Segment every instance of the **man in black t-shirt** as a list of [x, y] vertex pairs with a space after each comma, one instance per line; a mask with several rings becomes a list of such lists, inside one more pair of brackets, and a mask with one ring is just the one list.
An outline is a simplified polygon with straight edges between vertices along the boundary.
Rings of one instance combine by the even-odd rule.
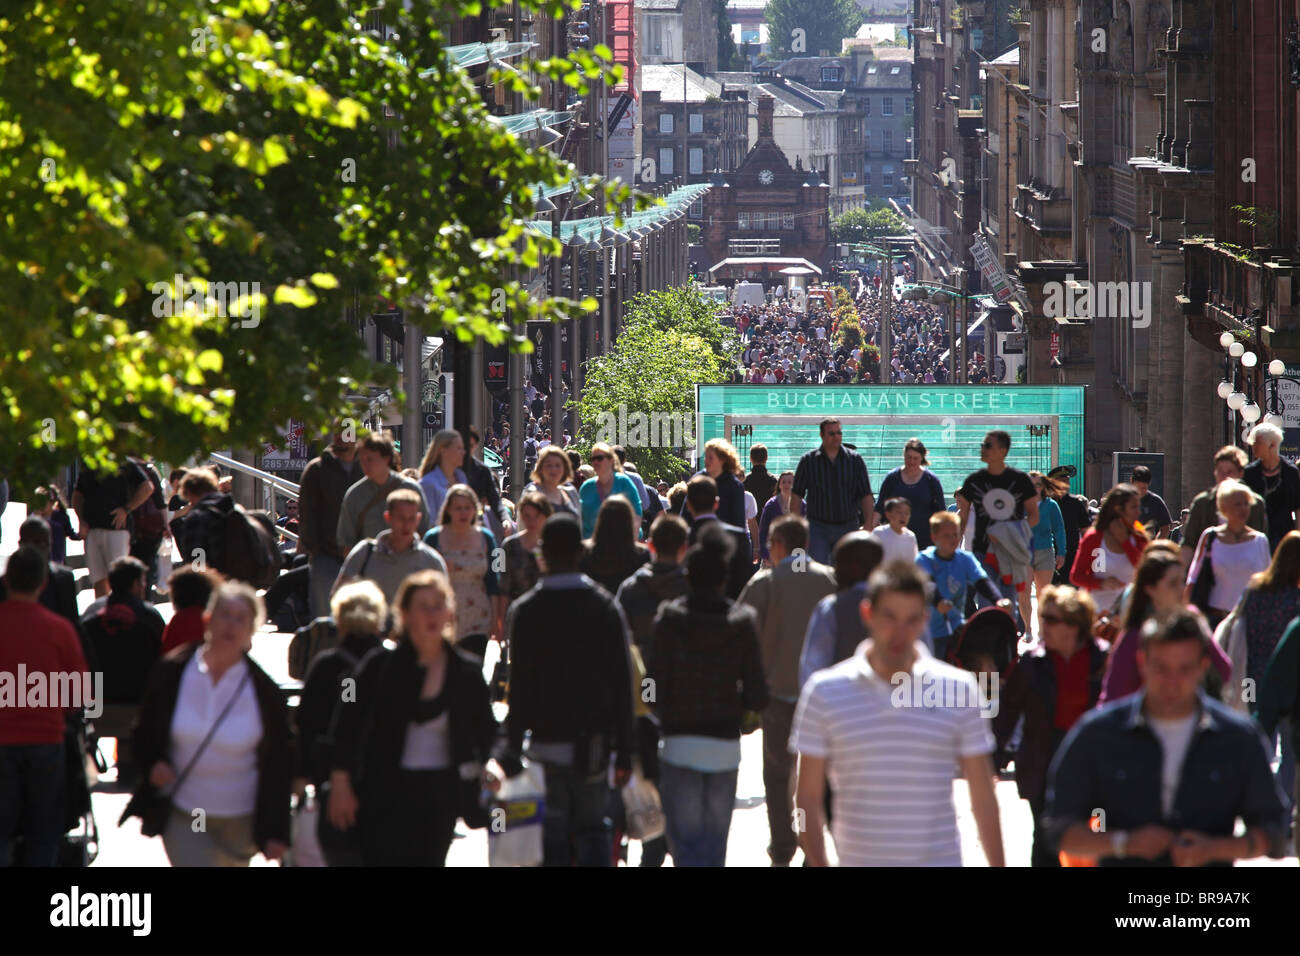
[[108, 595], [108, 572], [114, 560], [128, 555], [131, 541], [130, 513], [146, 502], [155, 491], [154, 482], [139, 465], [127, 458], [123, 460], [115, 471], [97, 474], [84, 466], [80, 473], [72, 497], [72, 505], [85, 535], [85, 557], [97, 598]]
[[995, 430], [988, 433], [981, 445], [981, 458], [986, 467], [969, 475], [961, 489], [959, 516], [964, 528], [972, 506], [976, 514], [975, 532], [971, 550], [987, 566], [994, 577], [1004, 585], [1014, 585], [1017, 594], [1023, 592], [1030, 577], [1029, 561], [1022, 566], [1001, 567], [998, 558], [992, 552], [989, 536], [990, 524], [1028, 519], [1029, 528], [1036, 525], [1039, 518], [1037, 493], [1028, 474], [1004, 464], [1011, 442], [1010, 434], [1001, 430]]
[[[1066, 534], [1066, 559], [1062, 568], [1057, 569], [1054, 579], [1055, 584], [1069, 585], [1069, 574], [1083, 529], [1089, 526], [1091, 522], [1086, 496], [1066, 493], [1056, 500], [1061, 510]], [[1067, 484], [1078, 473], [1073, 465], [1058, 465], [1049, 472], [1048, 477]]]
[[1136, 466], [1132, 473], [1131, 482], [1138, 491], [1141, 497], [1140, 521], [1150, 537], [1168, 538], [1172, 529], [1172, 517], [1167, 505], [1162, 497], [1150, 491], [1152, 476], [1150, 468], [1146, 466]]
[[1264, 498], [1270, 551], [1274, 551], [1281, 540], [1289, 531], [1300, 529], [1300, 472], [1294, 464], [1280, 457], [1279, 449], [1283, 436], [1282, 430], [1273, 424], [1264, 423], [1255, 426], [1247, 436], [1255, 458], [1245, 469], [1242, 480], [1252, 491]]

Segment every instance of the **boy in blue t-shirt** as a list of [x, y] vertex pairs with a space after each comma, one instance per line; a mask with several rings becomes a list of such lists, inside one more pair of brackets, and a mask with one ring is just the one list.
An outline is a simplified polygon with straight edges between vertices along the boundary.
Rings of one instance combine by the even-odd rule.
[[926, 636], [927, 645], [936, 658], [945, 659], [949, 636], [964, 624], [968, 589], [972, 588], [992, 603], [1006, 607], [1010, 606], [1009, 600], [1004, 599], [975, 555], [958, 547], [961, 537], [961, 523], [958, 514], [945, 511], [933, 514], [930, 519], [931, 540], [935, 543], [917, 555], [916, 563], [930, 578], [934, 585], [928, 632]]

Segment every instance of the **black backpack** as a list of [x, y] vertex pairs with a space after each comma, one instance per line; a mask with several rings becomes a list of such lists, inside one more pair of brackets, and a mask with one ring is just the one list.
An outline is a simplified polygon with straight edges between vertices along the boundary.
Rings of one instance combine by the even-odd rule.
[[282, 556], [276, 544], [275, 524], [266, 511], [248, 511], [236, 504], [234, 509], [227, 514], [221, 526], [224, 533], [224, 547], [221, 551], [223, 567], [216, 568], [231, 578], [246, 582], [258, 588], [269, 588], [277, 579], [282, 566]]

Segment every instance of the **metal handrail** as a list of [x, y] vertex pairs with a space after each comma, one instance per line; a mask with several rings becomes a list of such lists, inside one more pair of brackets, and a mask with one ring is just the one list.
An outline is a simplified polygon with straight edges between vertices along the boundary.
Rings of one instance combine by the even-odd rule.
[[212, 453], [207, 457], [223, 466], [261, 480], [269, 484], [274, 488], [285, 491], [287, 496], [295, 499], [299, 499], [300, 485], [278, 477], [266, 471], [259, 469], [218, 453]]

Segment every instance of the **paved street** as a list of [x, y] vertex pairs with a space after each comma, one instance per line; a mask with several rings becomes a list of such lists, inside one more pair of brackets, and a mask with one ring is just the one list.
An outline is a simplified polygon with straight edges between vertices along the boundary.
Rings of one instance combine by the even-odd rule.
[[[766, 851], [768, 829], [762, 782], [762, 732], [757, 732], [742, 738], [742, 759], [727, 858], [727, 866], [768, 866]], [[114, 772], [111, 768], [94, 797], [94, 808], [101, 835], [101, 851], [97, 866], [168, 866], [161, 841], [142, 837], [135, 818], [120, 828], [115, 825], [129, 797], [113, 786]], [[1019, 798], [1013, 781], [1002, 781], [996, 786], [1008, 866], [1029, 865], [1032, 826], [1027, 804]], [[965, 866], [986, 866], [970, 807], [966, 783], [957, 781], [953, 790]], [[253, 656], [274, 678], [287, 678], [287, 648], [291, 636], [267, 629], [255, 638]], [[448, 857], [448, 866], [485, 866], [487, 862], [487, 831], [477, 830], [454, 842]], [[11, 503], [2, 516], [3, 533], [0, 537], [0, 563], [16, 548], [18, 528], [26, 513], [22, 504]], [[81, 542], [69, 542], [69, 564], [80, 564]], [[82, 610], [94, 599], [88, 586], [79, 595]], [[1267, 861], [1248, 865], [1297, 865], [1294, 857], [1284, 861]], [[485, 663], [485, 676], [490, 674], [496, 656], [492, 647]], [[629, 861], [634, 865], [639, 861], [640, 845], [632, 844]], [[157, 605], [165, 619], [171, 616], [170, 604]], [[111, 759], [111, 740], [102, 742]], [[252, 865], [269, 865], [260, 856]], [[797, 854], [795, 864], [803, 859]], [[76, 571], [83, 578], [84, 570]]]

